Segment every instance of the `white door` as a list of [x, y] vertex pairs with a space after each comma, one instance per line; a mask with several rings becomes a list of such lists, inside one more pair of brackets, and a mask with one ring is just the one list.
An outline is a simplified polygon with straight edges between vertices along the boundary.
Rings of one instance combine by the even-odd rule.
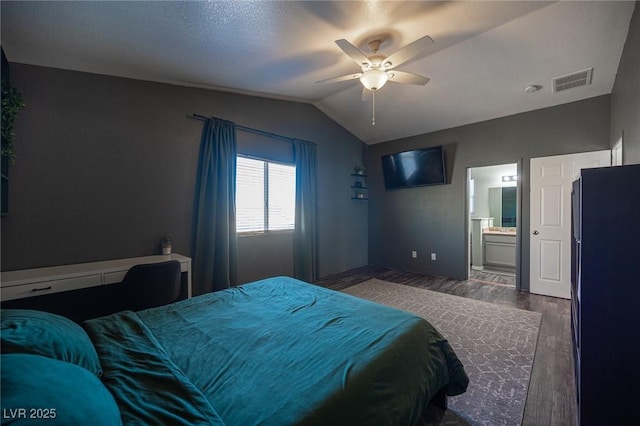
[[571, 298], [571, 198], [572, 182], [579, 177], [581, 169], [586, 168], [609, 166], [611, 162], [611, 151], [600, 151], [530, 159], [530, 182], [530, 292], [554, 297]]

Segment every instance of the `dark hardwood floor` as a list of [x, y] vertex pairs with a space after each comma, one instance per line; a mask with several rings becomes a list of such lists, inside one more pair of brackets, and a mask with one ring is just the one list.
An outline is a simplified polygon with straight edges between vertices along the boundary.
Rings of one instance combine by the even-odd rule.
[[496, 277], [489, 274], [481, 276], [473, 275], [470, 280], [463, 281], [385, 268], [367, 266], [320, 279], [316, 284], [336, 290], [340, 290], [372, 278], [413, 286], [511, 307], [543, 313], [522, 425], [576, 425], [576, 415], [575, 390], [570, 332], [570, 301], [522, 292], [517, 292], [513, 286], [503, 282], [494, 283], [493, 280], [502, 281], [504, 277]]

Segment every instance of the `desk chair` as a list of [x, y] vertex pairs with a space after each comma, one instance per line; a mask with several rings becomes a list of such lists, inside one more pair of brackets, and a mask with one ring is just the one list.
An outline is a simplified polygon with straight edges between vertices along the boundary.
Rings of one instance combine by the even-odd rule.
[[136, 311], [164, 305], [175, 302], [179, 298], [181, 287], [181, 269], [180, 262], [176, 260], [163, 262], [137, 265], [131, 268], [126, 274], [120, 286], [122, 290], [118, 296], [122, 311], [126, 309]]

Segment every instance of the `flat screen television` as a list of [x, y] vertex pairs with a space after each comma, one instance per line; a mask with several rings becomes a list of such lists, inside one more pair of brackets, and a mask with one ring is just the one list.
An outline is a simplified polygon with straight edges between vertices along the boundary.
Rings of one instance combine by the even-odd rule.
[[444, 151], [442, 146], [421, 149], [408, 151], [385, 155], [381, 157], [385, 186], [386, 189], [404, 188], [429, 185], [436, 185], [447, 184]]

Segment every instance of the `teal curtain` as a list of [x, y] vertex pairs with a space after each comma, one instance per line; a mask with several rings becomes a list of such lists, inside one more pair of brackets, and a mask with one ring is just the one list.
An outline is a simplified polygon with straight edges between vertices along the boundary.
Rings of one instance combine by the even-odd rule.
[[296, 170], [296, 198], [294, 244], [294, 277], [309, 282], [315, 282], [317, 278], [317, 189], [316, 185], [317, 169], [317, 150], [315, 144], [299, 140], [294, 140], [294, 151]]
[[236, 161], [237, 153], [235, 124], [224, 120], [210, 118], [205, 121], [201, 141], [195, 193], [192, 278], [194, 295], [225, 289], [237, 283], [236, 259], [237, 255], [236, 218], [235, 196], [236, 192]]

